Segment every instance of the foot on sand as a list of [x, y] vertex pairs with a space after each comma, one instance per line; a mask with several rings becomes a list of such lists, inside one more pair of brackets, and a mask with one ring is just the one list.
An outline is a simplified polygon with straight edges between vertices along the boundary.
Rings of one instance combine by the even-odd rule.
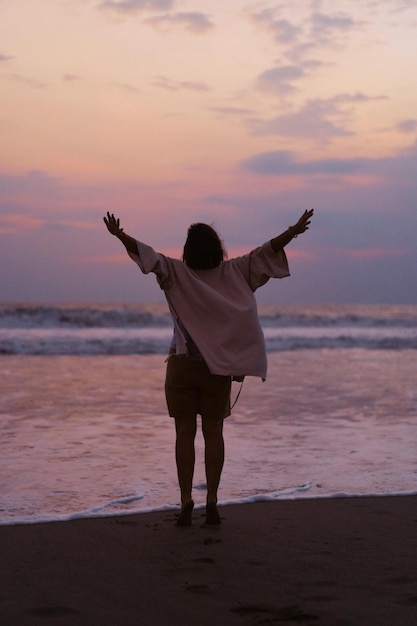
[[194, 507], [194, 503], [192, 500], [183, 505], [182, 507], [177, 520], [176, 524], [179, 526], [190, 526], [192, 522], [192, 512]]
[[208, 525], [217, 525], [221, 524], [221, 520], [218, 511], [216, 503], [207, 503], [206, 508], [206, 519], [205, 524]]

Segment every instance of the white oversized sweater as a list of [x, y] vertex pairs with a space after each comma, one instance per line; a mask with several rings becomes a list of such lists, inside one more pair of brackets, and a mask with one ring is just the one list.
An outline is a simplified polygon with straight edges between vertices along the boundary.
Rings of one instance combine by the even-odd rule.
[[271, 278], [281, 278], [289, 276], [288, 264], [284, 249], [275, 254], [269, 241], [244, 256], [224, 261], [214, 269], [204, 270], [192, 270], [183, 262], [155, 252], [149, 245], [136, 241], [138, 254], [128, 253], [144, 274], [153, 272], [165, 294], [175, 327], [177, 354], [187, 354], [187, 342], [182, 328], [186, 329], [205, 361], [211, 373], [230, 376], [255, 376], [266, 379], [267, 363], [264, 336], [260, 325], [254, 292]]

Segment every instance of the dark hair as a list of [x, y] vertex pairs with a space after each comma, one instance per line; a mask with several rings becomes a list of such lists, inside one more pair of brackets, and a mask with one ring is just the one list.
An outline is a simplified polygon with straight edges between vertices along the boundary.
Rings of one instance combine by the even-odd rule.
[[222, 242], [216, 231], [209, 225], [202, 223], [195, 223], [190, 226], [188, 230], [187, 237], [183, 252], [183, 260], [190, 269], [212, 269], [218, 266], [224, 259], [227, 255]]

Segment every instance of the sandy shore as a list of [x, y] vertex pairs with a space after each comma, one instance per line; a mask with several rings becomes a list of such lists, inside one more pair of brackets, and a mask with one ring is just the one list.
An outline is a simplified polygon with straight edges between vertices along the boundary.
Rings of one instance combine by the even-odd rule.
[[413, 626], [417, 624], [417, 497], [378, 497], [325, 500], [304, 500], [221, 507], [222, 523], [219, 527], [204, 527], [203, 510], [195, 510], [192, 528], [175, 527], [175, 511], [34, 525], [0, 527], [1, 580], [0, 597], [0, 626], [35, 626], [42, 624], [88, 626], [202, 626], [265, 625], [286, 623], [301, 624], [308, 623], [332, 626]]

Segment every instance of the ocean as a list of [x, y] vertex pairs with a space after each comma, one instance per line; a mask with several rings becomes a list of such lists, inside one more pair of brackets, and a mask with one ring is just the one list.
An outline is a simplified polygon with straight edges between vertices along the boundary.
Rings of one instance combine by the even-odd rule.
[[[163, 392], [165, 361], [173, 329], [166, 305], [0, 304], [0, 421], [1, 443], [0, 470], [0, 524], [20, 524], [178, 508], [179, 498], [174, 457], [174, 423], [167, 415]], [[225, 424], [226, 460], [219, 492], [220, 504], [282, 499], [417, 493], [417, 306], [353, 305], [259, 306], [268, 354], [268, 381], [246, 378], [236, 406]], [[205, 489], [202, 436], [198, 431], [194, 495], [197, 506], [204, 505]], [[232, 401], [239, 391], [239, 383], [233, 383]]]

